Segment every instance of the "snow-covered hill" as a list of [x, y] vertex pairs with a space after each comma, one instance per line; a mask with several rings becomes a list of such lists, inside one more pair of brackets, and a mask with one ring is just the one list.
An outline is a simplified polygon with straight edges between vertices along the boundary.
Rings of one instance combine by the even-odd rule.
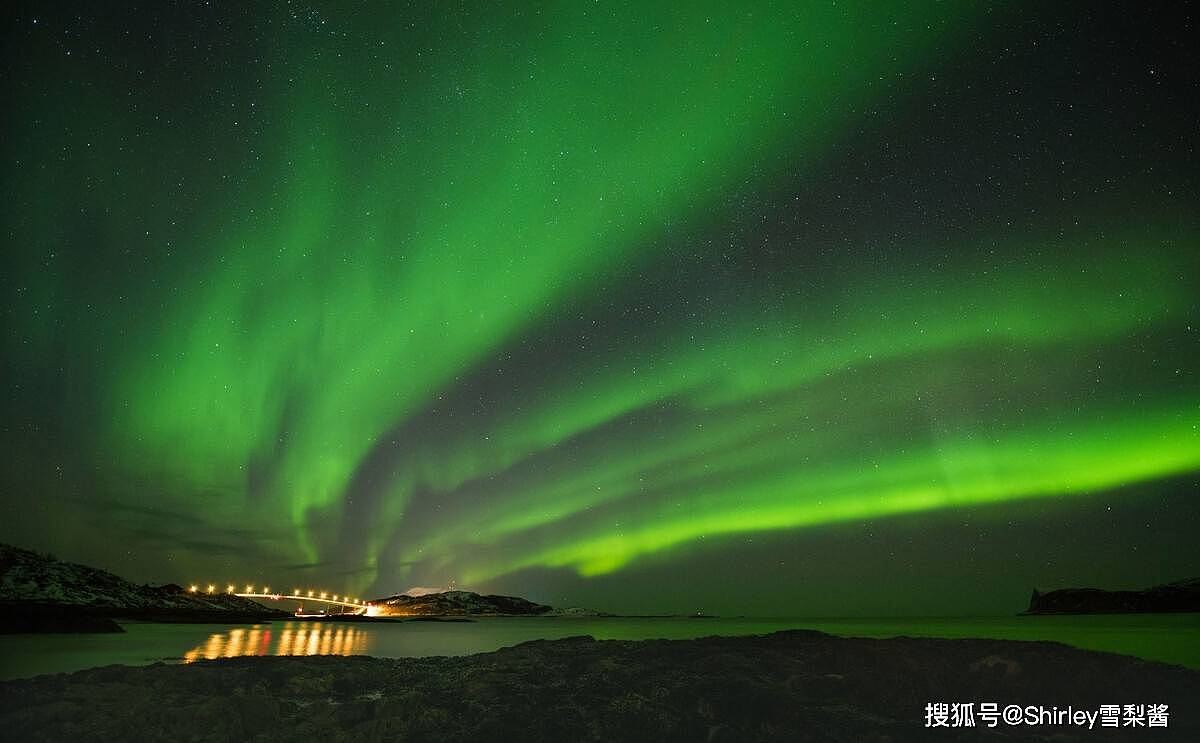
[[253, 601], [226, 594], [193, 594], [178, 585], [151, 586], [134, 584], [108, 572], [79, 564], [62, 561], [50, 556], [0, 543], [0, 602], [32, 603], [101, 609], [138, 610], [227, 611], [272, 614], [276, 612]]
[[416, 596], [403, 594], [375, 600], [371, 603], [379, 608], [382, 615], [415, 616], [497, 616], [520, 615], [543, 615], [552, 611], [552, 607], [535, 603], [519, 597], [488, 595], [482, 595], [468, 591], [455, 590]]

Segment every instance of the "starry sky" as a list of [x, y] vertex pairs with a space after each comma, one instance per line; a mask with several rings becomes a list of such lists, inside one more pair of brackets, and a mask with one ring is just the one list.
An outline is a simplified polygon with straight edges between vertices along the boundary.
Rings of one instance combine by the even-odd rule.
[[982, 614], [1020, 611], [1031, 589], [1086, 584], [1131, 588], [1200, 574], [1193, 538], [1200, 523], [1200, 197], [1193, 11], [1090, 3], [639, 2], [525, 4], [226, 2], [8, 5], [4, 12], [3, 200], [0, 539], [104, 567], [139, 581], [308, 583], [362, 596], [449, 585], [616, 611], [789, 615]]

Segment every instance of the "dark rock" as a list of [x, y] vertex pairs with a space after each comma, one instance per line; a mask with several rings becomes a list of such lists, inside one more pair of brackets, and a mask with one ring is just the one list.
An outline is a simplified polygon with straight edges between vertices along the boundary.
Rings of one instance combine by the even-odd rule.
[[114, 621], [103, 613], [84, 607], [67, 606], [51, 604], [12, 602], [0, 602], [0, 634], [35, 633], [119, 633], [125, 631]]
[[1068, 588], [1042, 593], [1035, 589], [1032, 594], [1026, 614], [1094, 614], [1200, 612], [1200, 579], [1190, 579], [1134, 591], [1110, 591], [1091, 588]]

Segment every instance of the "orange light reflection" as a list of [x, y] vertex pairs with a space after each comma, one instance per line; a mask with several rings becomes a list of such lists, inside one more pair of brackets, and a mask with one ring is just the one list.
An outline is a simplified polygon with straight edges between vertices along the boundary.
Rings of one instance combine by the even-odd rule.
[[183, 663], [190, 663], [200, 659], [210, 659], [270, 655], [353, 655], [366, 653], [367, 635], [362, 630], [330, 622], [286, 622], [276, 634], [266, 627], [256, 626], [249, 629], [235, 628], [212, 634], [202, 643], [187, 651], [182, 657]]

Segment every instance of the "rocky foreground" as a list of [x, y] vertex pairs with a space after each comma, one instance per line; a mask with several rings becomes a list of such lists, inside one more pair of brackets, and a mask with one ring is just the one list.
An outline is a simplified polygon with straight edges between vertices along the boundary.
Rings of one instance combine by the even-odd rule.
[[[0, 727], [11, 740], [274, 741], [306, 739], [328, 741], [735, 741], [1079, 740], [1200, 740], [1200, 672], [1116, 655], [1078, 650], [1057, 643], [969, 640], [840, 638], [810, 631], [789, 631], [766, 636], [675, 641], [597, 641], [585, 638], [530, 642], [495, 652], [459, 658], [381, 659], [365, 657], [249, 658], [136, 668], [117, 666], [0, 684]], [[926, 703], [940, 701], [981, 701], [1095, 709], [1104, 704], [1169, 704], [1169, 727], [1092, 730], [1068, 727], [924, 728]]]

